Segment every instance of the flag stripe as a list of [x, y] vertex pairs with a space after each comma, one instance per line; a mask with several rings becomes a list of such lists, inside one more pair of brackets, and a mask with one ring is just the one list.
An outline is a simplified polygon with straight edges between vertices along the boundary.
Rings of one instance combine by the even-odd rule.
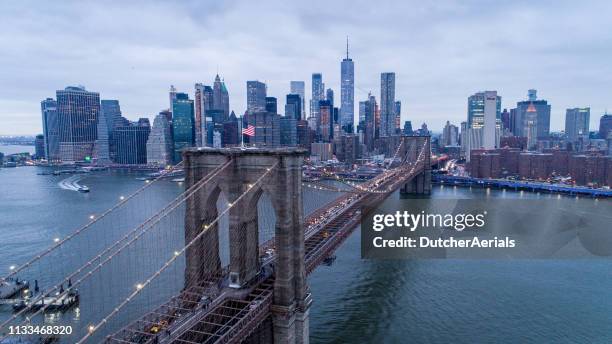
[[251, 136], [255, 136], [255, 127], [251, 125], [248, 126], [248, 127], [242, 130], [242, 134], [244, 135]]

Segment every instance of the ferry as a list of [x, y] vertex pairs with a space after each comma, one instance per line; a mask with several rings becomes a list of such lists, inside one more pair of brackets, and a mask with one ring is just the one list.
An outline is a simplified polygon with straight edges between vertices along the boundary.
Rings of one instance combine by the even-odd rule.
[[60, 292], [57, 292], [55, 296], [46, 296], [39, 300], [34, 303], [27, 299], [22, 300], [17, 303], [13, 305], [13, 310], [17, 312], [29, 306], [31, 311], [35, 311], [40, 309], [46, 306], [46, 310], [51, 311], [57, 310], [62, 311], [66, 310], [78, 304], [79, 302], [79, 294], [77, 290], [71, 290], [66, 294], [60, 297], [57, 297], [63, 292], [63, 288]]
[[90, 189], [86, 186], [80, 186], [78, 189], [79, 192], [86, 193], [90, 192]]
[[5, 299], [13, 297], [21, 291], [26, 289], [29, 287], [29, 283], [26, 281], [20, 281], [17, 279], [9, 279], [5, 280], [0, 280], [0, 299]]

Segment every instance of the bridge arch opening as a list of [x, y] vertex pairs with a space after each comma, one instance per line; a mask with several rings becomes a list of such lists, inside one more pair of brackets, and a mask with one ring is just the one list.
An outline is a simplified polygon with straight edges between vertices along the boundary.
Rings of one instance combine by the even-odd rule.
[[[222, 268], [228, 266], [230, 263], [230, 245], [229, 222], [229, 214], [226, 213], [219, 218], [219, 220], [217, 229], [219, 238], [219, 251], [218, 253]], [[227, 193], [219, 188], [216, 189], [220, 190], [216, 193], [216, 198], [212, 198], [211, 200], [215, 205], [217, 214], [221, 214], [229, 208], [229, 199]]]

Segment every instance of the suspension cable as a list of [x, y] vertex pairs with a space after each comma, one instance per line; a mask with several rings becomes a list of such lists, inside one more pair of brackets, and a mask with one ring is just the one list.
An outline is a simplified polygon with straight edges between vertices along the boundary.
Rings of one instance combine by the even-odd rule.
[[[64, 290], [64, 292], [53, 296], [51, 301], [39, 309], [32, 315], [28, 318], [34, 317], [44, 311], [55, 301], [66, 295], [108, 263], [121, 252], [141, 237], [151, 228], [170, 212], [183, 202], [184, 200], [192, 195], [221, 172], [224, 169], [230, 165], [232, 161], [228, 160], [225, 164], [212, 171], [187, 190], [179, 195], [158, 213], [148, 219], [144, 222], [137, 226], [112, 245], [108, 247], [101, 253], [87, 262], [58, 284], [49, 290], [41, 293], [40, 295], [30, 302], [28, 306], [16, 313], [1, 324], [0, 328], [2, 328], [10, 322], [14, 320], [20, 315], [30, 310], [39, 301], [53, 292], [59, 289], [64, 284], [93, 264], [111, 250], [116, 247], [133, 234], [144, 228], [144, 229], [97, 265], [85, 275]], [[6, 339], [6, 337], [0, 337], [0, 341]], [[25, 323], [28, 319], [20, 323]]]
[[277, 167], [279, 163], [277, 161], [273, 166], [269, 168], [251, 185], [234, 201], [210, 223], [196, 236], [186, 245], [180, 250], [174, 253], [170, 259], [158, 270], [136, 289], [104, 318], [95, 325], [91, 325], [88, 329], [88, 333], [79, 340], [76, 344], [81, 344], [91, 336], [96, 331], [113, 317], [136, 296], [143, 290], [175, 261], [190, 247], [206, 233], [208, 232], [209, 228], [212, 228], [219, 220], [224, 215], [238, 203], [242, 200], [243, 197], [253, 190], [255, 185], [259, 184], [271, 171]]

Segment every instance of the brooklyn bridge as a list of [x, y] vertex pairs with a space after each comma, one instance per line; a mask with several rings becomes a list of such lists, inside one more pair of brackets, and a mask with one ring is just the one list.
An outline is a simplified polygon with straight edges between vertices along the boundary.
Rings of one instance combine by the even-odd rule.
[[[302, 180], [302, 167], [306, 152], [296, 148], [265, 149], [261, 148], [192, 148], [183, 152], [183, 162], [175, 167], [185, 170], [185, 188], [181, 194], [167, 203], [159, 204], [148, 194], [159, 179], [149, 181], [130, 195], [122, 196], [112, 208], [91, 216], [87, 224], [63, 238], [55, 238], [52, 246], [11, 270], [3, 279], [35, 278], [37, 271], [46, 269], [53, 272], [40, 291], [32, 296], [7, 318], [0, 320], [0, 343], [7, 337], [6, 327], [33, 323], [50, 309], [90, 297], [101, 297], [106, 306], [91, 312], [91, 322], [75, 333], [72, 342], [143, 343], [309, 343], [309, 312], [313, 302], [307, 282], [308, 275], [320, 265], [331, 261], [334, 252], [360, 223], [362, 216], [400, 188], [402, 193], [427, 194], [431, 191], [431, 166], [437, 162], [431, 156], [429, 136], [407, 136], [402, 138], [382, 173], [360, 184], [339, 178], [332, 184]], [[337, 193], [338, 197], [305, 215], [303, 187], [310, 187]], [[262, 228], [257, 204], [264, 195], [269, 198], [275, 222], [273, 228]], [[75, 254], [70, 245], [89, 245], [91, 254]], [[140, 211], [129, 210], [128, 204], [138, 204]], [[228, 227], [227, 235], [220, 229]]]

